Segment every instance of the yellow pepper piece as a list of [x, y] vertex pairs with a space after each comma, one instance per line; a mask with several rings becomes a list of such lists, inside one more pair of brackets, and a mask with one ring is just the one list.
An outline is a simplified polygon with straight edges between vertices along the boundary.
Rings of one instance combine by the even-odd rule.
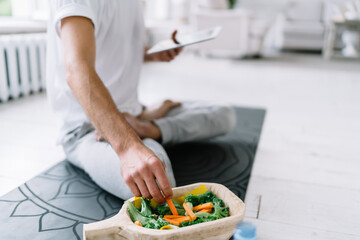
[[140, 207], [141, 209], [141, 205], [142, 199], [140, 197], [135, 197], [134, 204], [135, 207], [139, 209]]
[[[141, 204], [142, 200], [140, 197], [135, 197], [134, 204], [135, 207], [139, 209], [141, 208]], [[156, 201], [153, 199], [151, 199], [150, 204], [153, 208], [156, 208], [157, 204], [158, 205]]]
[[160, 230], [168, 230], [173, 228], [169, 225], [166, 225], [162, 227], [161, 226]]
[[197, 188], [191, 191], [180, 197], [174, 198], [172, 199], [176, 202], [180, 204], [183, 204], [185, 200], [185, 196], [189, 194], [198, 195], [202, 194], [208, 191], [205, 185], [202, 185]]
[[151, 207], [156, 208], [158, 204], [154, 199], [151, 199], [150, 202]]

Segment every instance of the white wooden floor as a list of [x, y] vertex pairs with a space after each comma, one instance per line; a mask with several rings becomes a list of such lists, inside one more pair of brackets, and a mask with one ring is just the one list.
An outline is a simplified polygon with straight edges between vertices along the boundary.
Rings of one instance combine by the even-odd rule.
[[[259, 239], [287, 240], [292, 239], [324, 239], [329, 240], [360, 239], [360, 62], [324, 62], [319, 56], [286, 54], [270, 57], [260, 60], [225, 60], [200, 58], [185, 54], [172, 63], [148, 64], [144, 67], [142, 82], [139, 89], [141, 99], [145, 104], [168, 98], [183, 100], [201, 100], [267, 108], [267, 114], [246, 199], [247, 209], [246, 220], [256, 223]], [[56, 120], [48, 105], [44, 94], [0, 104], [0, 196], [64, 158], [61, 148], [55, 145], [57, 130]]]

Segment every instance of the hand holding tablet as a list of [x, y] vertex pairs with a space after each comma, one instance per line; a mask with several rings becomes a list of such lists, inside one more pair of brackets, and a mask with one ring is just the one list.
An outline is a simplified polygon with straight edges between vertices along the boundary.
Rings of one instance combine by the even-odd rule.
[[219, 34], [222, 28], [220, 27], [214, 27], [216, 28], [205, 30], [199, 31], [194, 33], [181, 35], [177, 36], [177, 31], [174, 31], [174, 32], [171, 39], [161, 41], [155, 45], [147, 51], [147, 55], [149, 55], [174, 49], [180, 48], [191, 45], [215, 39]]

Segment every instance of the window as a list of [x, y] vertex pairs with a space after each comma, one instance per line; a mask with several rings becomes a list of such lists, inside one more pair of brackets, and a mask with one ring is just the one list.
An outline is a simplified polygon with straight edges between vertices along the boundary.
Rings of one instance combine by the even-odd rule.
[[48, 13], [47, 8], [48, 10], [48, 4], [47, 0], [0, 0], [0, 16], [11, 16], [15, 18], [19, 18], [23, 19], [26, 18], [42, 20], [47, 19]]
[[11, 16], [11, 0], [0, 0], [0, 16]]

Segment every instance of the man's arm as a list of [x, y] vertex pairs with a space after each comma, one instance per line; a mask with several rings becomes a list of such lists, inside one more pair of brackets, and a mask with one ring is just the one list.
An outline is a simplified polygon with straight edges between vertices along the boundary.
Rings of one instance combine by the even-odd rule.
[[[66, 68], [66, 80], [69, 86], [94, 126], [111, 145], [119, 157], [119, 161], [121, 161], [121, 172], [124, 180], [135, 196], [154, 197], [157, 202], [164, 202], [160, 188], [166, 197], [172, 197], [172, 192], [170, 183], [165, 172], [164, 165], [151, 150], [144, 146], [141, 140], [129, 125], [118, 110], [112, 99], [110, 94], [97, 74], [95, 70], [95, 55], [96, 51], [94, 29], [92, 23], [89, 19], [82, 17], [69, 17], [62, 20], [61, 31], [61, 38], [63, 47], [65, 70]], [[155, 180], [159, 182], [160, 190], [159, 188]]]

